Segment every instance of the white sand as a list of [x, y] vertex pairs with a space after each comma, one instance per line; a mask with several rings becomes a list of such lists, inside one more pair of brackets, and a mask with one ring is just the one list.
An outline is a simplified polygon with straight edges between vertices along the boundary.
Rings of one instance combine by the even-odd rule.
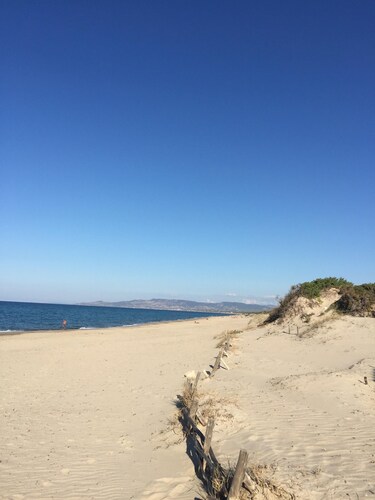
[[[173, 400], [181, 391], [186, 371], [208, 369], [217, 353], [215, 335], [230, 329], [244, 330], [236, 342], [236, 349], [226, 360], [231, 370], [219, 370], [213, 379], [200, 383], [201, 396], [212, 395], [221, 401], [213, 439], [213, 447], [221, 462], [235, 461], [240, 447], [248, 450], [251, 462], [274, 468], [274, 481], [290, 488], [302, 499], [360, 499], [375, 496], [375, 319], [345, 318], [325, 323], [302, 339], [280, 326], [253, 327], [259, 319], [239, 316], [203, 319], [138, 327], [72, 332], [46, 332], [0, 337], [1, 414], [0, 419], [0, 498], [93, 498], [158, 500], [175, 498], [192, 500], [199, 495], [199, 484], [184, 444], [168, 423], [175, 411]], [[368, 377], [369, 385], [362, 384], [364, 375]]]
[[[295, 326], [288, 335], [288, 327], [270, 325], [243, 332], [237, 342], [238, 350], [227, 363], [234, 368], [227, 372], [221, 369], [204, 391], [216, 391], [218, 397], [235, 396], [233, 404], [226, 407], [233, 417], [221, 420], [216, 427], [214, 447], [223, 462], [228, 458], [235, 463], [240, 447], [248, 450], [251, 463], [266, 465], [277, 483], [286, 486], [300, 499], [350, 499], [375, 498], [375, 319], [346, 317], [329, 321], [309, 333], [308, 326], [300, 327], [299, 333], [307, 332], [307, 338], [297, 338]], [[364, 376], [368, 377], [368, 385], [363, 384]]]
[[55, 332], [39, 332], [0, 337], [1, 414], [0, 419], [0, 498], [85, 498], [132, 499], [193, 498], [197, 488], [192, 465], [183, 442], [177, 445], [171, 444], [179, 439], [172, 431], [167, 432], [168, 422], [175, 412], [174, 399], [181, 391], [184, 380], [184, 373], [190, 370], [207, 368], [215, 352], [213, 335], [228, 328], [243, 328], [248, 321], [240, 317], [210, 317], [212, 318], [135, 327], [98, 330]]

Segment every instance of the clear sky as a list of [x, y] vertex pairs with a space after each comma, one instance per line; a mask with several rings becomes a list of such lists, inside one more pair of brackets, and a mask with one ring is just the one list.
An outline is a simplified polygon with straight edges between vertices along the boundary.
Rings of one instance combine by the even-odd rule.
[[0, 300], [67, 302], [160, 297], [205, 300], [269, 300], [272, 296], [284, 294], [294, 283], [327, 276], [342, 276], [357, 283], [375, 281], [375, 4], [374, 0], [315, 0], [193, 1], [0, 0], [0, 114], [0, 203], [1, 215], [0, 274]]

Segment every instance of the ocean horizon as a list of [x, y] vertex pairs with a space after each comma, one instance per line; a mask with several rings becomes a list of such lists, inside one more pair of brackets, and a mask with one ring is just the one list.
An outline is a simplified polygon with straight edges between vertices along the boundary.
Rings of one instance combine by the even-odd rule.
[[119, 307], [88, 306], [75, 304], [59, 304], [4, 301], [0, 301], [0, 334], [45, 330], [62, 330], [64, 319], [66, 323], [66, 330], [106, 328], [120, 326], [128, 326], [167, 321], [174, 321], [215, 316], [222, 316], [226, 313], [213, 313], [185, 311], [146, 309], [139, 309]]

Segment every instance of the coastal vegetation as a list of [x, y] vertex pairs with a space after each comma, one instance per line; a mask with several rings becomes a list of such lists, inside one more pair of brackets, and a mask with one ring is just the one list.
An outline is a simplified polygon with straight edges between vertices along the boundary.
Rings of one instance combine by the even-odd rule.
[[375, 317], [375, 283], [367, 283], [369, 284], [354, 285], [343, 289], [340, 299], [335, 304], [335, 308], [340, 312], [357, 316], [370, 316]]
[[295, 307], [300, 298], [307, 300], [312, 305], [319, 302], [323, 295], [331, 290], [337, 291], [340, 297], [332, 304], [332, 308], [341, 313], [359, 316], [368, 316], [375, 317], [375, 283], [371, 283], [359, 285], [355, 285], [343, 278], [329, 277], [325, 278], [320, 278], [309, 282], [305, 282], [292, 286], [289, 292], [279, 301], [279, 305], [271, 311], [266, 321], [268, 323], [284, 319]]

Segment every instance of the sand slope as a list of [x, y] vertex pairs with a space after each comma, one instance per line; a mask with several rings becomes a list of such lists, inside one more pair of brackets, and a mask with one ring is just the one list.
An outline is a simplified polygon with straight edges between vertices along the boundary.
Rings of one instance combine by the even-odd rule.
[[[216, 428], [215, 445], [223, 462], [227, 457], [235, 462], [240, 448], [248, 449], [252, 463], [265, 464], [276, 481], [292, 489], [300, 499], [322, 499], [367, 498], [375, 495], [375, 320], [366, 318], [346, 318], [328, 320], [305, 337], [285, 333], [285, 326], [270, 325], [245, 331], [239, 338], [237, 351], [228, 362], [234, 368], [227, 372], [222, 369], [204, 390], [215, 391], [222, 397], [237, 395], [231, 410], [232, 418], [224, 419]], [[369, 386], [363, 383], [364, 376], [368, 376]]]

